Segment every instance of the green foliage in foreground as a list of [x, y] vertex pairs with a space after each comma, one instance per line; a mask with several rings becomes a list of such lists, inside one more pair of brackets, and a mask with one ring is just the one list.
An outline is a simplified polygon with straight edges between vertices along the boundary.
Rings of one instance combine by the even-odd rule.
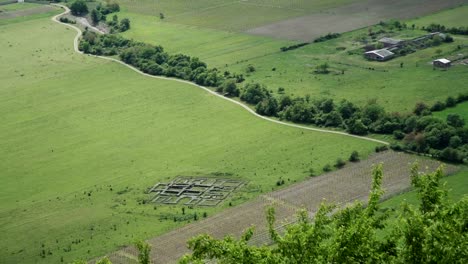
[[[180, 263], [202, 263], [207, 260], [215, 259], [220, 263], [465, 263], [468, 259], [468, 216], [468, 200], [466, 194], [459, 202], [453, 202], [448, 199], [448, 193], [440, 187], [440, 179], [443, 175], [441, 168], [432, 173], [422, 175], [418, 173], [418, 167], [414, 166], [412, 172], [412, 184], [418, 192], [419, 207], [403, 204], [401, 214], [398, 218], [398, 225], [388, 226], [388, 213], [380, 209], [379, 201], [384, 192], [381, 187], [383, 174], [381, 164], [373, 169], [373, 182], [367, 206], [359, 202], [340, 210], [332, 205], [322, 204], [312, 221], [306, 211], [298, 213], [298, 222], [287, 227], [285, 234], [281, 235], [274, 229], [275, 223], [274, 209], [269, 209], [267, 218], [271, 237], [275, 243], [273, 247], [264, 246], [260, 247], [247, 245], [253, 234], [253, 229], [248, 229], [239, 240], [229, 237], [219, 240], [206, 235], [201, 235], [189, 241], [189, 246], [194, 252], [190, 255], [184, 256]], [[379, 237], [381, 230], [389, 231], [385, 238]]]

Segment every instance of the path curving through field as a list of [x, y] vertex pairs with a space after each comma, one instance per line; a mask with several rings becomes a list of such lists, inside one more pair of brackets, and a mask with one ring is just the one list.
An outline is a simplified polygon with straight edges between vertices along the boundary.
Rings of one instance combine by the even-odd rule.
[[[257, 113], [252, 109], [248, 106], [240, 102], [230, 98], [221, 95], [213, 91], [206, 87], [198, 85], [194, 83], [187, 81], [178, 79], [159, 76], [150, 75], [143, 72], [136, 68], [117, 59], [112, 58], [103, 56], [93, 55], [87, 54], [91, 56], [115, 62], [121, 64], [142, 75], [147, 77], [159, 79], [166, 80], [174, 81], [191, 85], [200, 88], [213, 95], [240, 106], [246, 110], [253, 115], [264, 120], [286, 126], [307, 130], [325, 133], [334, 134], [351, 137], [387, 145], [389, 145], [389, 143], [385, 141], [363, 136], [353, 135], [345, 132], [322, 129], [304, 126], [285, 122], [263, 116]], [[64, 12], [53, 17], [52, 18], [53, 21], [58, 23], [63, 24], [77, 31], [77, 34], [74, 39], [74, 48], [75, 52], [85, 55], [79, 49], [79, 39], [82, 35], [82, 31], [77, 27], [67, 23], [60, 22], [59, 18], [64, 15], [68, 14], [71, 10], [69, 8], [63, 5], [57, 4], [51, 4], [64, 9]]]

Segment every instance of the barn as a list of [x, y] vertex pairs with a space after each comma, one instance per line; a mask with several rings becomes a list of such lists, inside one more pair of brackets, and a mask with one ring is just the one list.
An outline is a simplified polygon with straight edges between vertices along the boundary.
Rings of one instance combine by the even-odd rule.
[[370, 60], [381, 61], [385, 61], [390, 59], [394, 57], [395, 55], [394, 53], [386, 49], [382, 49], [378, 50], [374, 50], [366, 52], [365, 52], [364, 56], [368, 59]]
[[439, 59], [433, 61], [433, 65], [434, 67], [443, 68], [447, 68], [451, 67], [451, 61], [447, 59], [443, 58]]

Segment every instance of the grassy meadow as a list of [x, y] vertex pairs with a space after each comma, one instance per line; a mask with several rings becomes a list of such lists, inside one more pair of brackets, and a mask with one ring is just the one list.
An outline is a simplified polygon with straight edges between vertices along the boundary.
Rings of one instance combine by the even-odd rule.
[[[0, 125], [0, 167], [2, 184], [0, 188], [0, 263], [52, 263], [69, 262], [77, 258], [87, 259], [98, 256], [139, 239], [152, 237], [187, 223], [193, 213], [211, 215], [227, 207], [229, 202], [235, 205], [276, 187], [276, 180], [283, 179], [289, 184], [309, 177], [309, 168], [319, 172], [326, 163], [331, 163], [339, 157], [346, 159], [353, 150], [359, 151], [363, 157], [372, 152], [376, 144], [361, 140], [285, 127], [255, 118], [241, 108], [190, 85], [144, 77], [120, 65], [73, 52], [72, 41], [76, 32], [53, 22], [47, 17], [0, 26], [0, 52], [0, 114], [2, 118]], [[174, 222], [173, 218], [184, 217], [180, 208], [141, 203], [150, 197], [144, 191], [159, 181], [167, 181], [177, 176], [213, 176], [221, 173], [247, 181], [248, 185], [217, 208], [187, 209], [188, 220]]]

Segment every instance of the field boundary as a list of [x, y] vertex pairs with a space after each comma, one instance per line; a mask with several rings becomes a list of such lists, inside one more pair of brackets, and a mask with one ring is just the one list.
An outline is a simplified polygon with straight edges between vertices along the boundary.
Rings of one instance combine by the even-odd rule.
[[[113, 58], [95, 55], [87, 55], [90, 56], [95, 57], [118, 63], [125, 66], [138, 73], [144, 76], [157, 79], [174, 81], [191, 85], [200, 88], [213, 95], [240, 106], [246, 110], [253, 115], [264, 120], [278, 124], [282, 125], [306, 130], [339, 135], [351, 137], [364, 140], [382, 144], [386, 145], [390, 145], [390, 143], [385, 141], [363, 136], [353, 135], [345, 132], [322, 129], [293, 124], [281, 121], [263, 116], [257, 113], [252, 109], [248, 106], [240, 102], [230, 98], [228, 98], [213, 91], [206, 87], [199, 85], [193, 83], [188, 81], [165, 77], [152, 75], [142, 72], [138, 69], [119, 60]], [[78, 27], [68, 24], [59, 21], [59, 17], [67, 14], [71, 11], [68, 7], [58, 4], [51, 4], [64, 9], [64, 12], [53, 17], [52, 16], [52, 20], [57, 23], [62, 24], [74, 29], [77, 33], [74, 39], [74, 48], [75, 52], [85, 55], [78, 47], [79, 39], [82, 35], [82, 31]]]

